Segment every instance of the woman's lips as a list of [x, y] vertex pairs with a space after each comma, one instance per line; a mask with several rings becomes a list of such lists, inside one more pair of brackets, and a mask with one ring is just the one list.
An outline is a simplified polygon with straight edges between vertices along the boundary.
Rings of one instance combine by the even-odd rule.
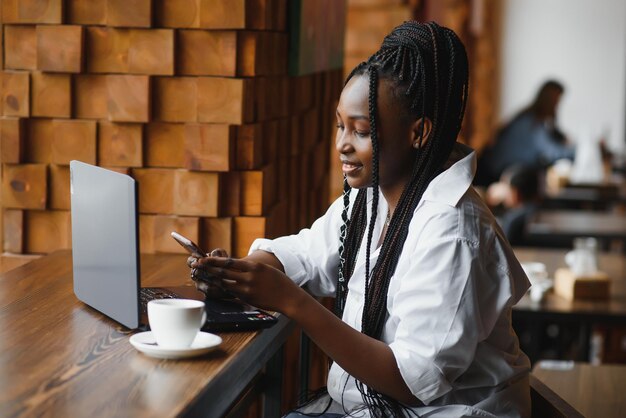
[[352, 163], [348, 162], [343, 161], [345, 162], [342, 162], [342, 171], [347, 175], [352, 174], [363, 167], [361, 164]]

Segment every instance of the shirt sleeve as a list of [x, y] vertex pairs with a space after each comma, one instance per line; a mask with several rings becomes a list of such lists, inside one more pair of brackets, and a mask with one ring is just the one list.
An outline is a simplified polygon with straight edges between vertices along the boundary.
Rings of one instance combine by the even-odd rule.
[[335, 294], [335, 289], [338, 272], [339, 260], [339, 236], [342, 223], [341, 214], [343, 210], [343, 201], [340, 196], [329, 208], [325, 215], [315, 221], [311, 228], [303, 229], [297, 234], [278, 238], [273, 240], [265, 239], [258, 239], [254, 241], [249, 251], [251, 253], [257, 250], [262, 250], [273, 253], [283, 265], [286, 275], [299, 285], [304, 286], [313, 294], [319, 296], [331, 296]]
[[478, 342], [487, 338], [503, 311], [512, 304], [512, 294], [511, 283], [505, 270], [497, 266], [486, 267], [477, 243], [459, 237], [447, 237], [434, 240], [427, 240], [414, 249], [411, 267], [401, 280], [398, 291], [394, 294], [390, 312], [390, 320], [398, 322], [398, 328], [390, 346], [395, 356], [400, 373], [413, 394], [426, 405], [452, 390], [454, 382], [472, 363]]

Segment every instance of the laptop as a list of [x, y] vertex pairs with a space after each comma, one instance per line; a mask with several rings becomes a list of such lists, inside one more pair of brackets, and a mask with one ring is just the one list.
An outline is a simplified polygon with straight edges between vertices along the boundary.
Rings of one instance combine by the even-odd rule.
[[78, 299], [129, 329], [148, 329], [146, 304], [149, 300], [161, 298], [187, 298], [204, 300], [208, 318], [202, 330], [211, 331], [226, 331], [253, 330], [268, 327], [276, 323], [277, 319], [270, 314], [234, 299], [230, 300], [205, 299], [203, 294], [192, 285], [167, 288], [140, 288], [140, 253], [138, 211], [138, 187], [136, 181], [130, 176], [78, 161], [72, 160], [70, 164], [71, 219], [72, 233], [73, 281], [74, 292]]

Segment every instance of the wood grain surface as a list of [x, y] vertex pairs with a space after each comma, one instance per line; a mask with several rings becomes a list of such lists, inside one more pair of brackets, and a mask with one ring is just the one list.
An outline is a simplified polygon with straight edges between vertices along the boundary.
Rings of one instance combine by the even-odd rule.
[[[135, 350], [128, 341], [131, 332], [78, 301], [72, 291], [71, 252], [61, 250], [0, 275], [0, 411], [0, 416], [126, 416], [147, 417], [196, 416], [202, 413], [208, 416], [221, 416], [235, 400], [284, 341], [292, 326], [283, 316], [276, 326], [261, 332], [222, 333], [223, 342], [220, 348], [207, 356], [179, 361], [163, 360], [147, 357]], [[189, 284], [185, 255], [142, 256], [143, 284], [164, 285]]]
[[626, 400], [621, 391], [626, 383], [626, 365], [601, 365], [595, 366], [582, 363], [576, 363], [564, 370], [555, 369], [548, 367], [549, 363], [539, 362], [533, 369], [532, 374], [587, 418], [616, 418], [626, 416]]

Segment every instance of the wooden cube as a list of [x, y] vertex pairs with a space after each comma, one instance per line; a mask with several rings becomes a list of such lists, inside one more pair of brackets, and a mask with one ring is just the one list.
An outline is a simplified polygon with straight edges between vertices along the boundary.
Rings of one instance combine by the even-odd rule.
[[271, 107], [268, 102], [275, 99], [275, 92], [269, 92], [268, 89], [269, 85], [267, 77], [258, 77], [255, 79], [254, 90], [254, 98], [253, 103], [256, 121], [264, 121], [270, 118]]
[[[263, 123], [263, 136], [265, 139], [263, 142], [263, 155], [266, 156], [265, 162], [269, 164], [277, 162], [280, 158], [279, 139], [279, 124], [277, 120], [269, 121]], [[259, 167], [253, 167], [256, 168], [261, 168]]]
[[49, 184], [50, 186], [48, 200], [48, 206], [50, 209], [65, 210], [70, 210], [70, 173], [69, 166], [63, 165], [53, 165], [55, 164], [49, 166]]
[[198, 243], [199, 219], [194, 217], [186, 217], [155, 215], [140, 215], [140, 248], [142, 253], [168, 252], [186, 254], [185, 250], [171, 238], [170, 233], [175, 231], [187, 237], [193, 241]]
[[62, 23], [63, 13], [63, 0], [3, 0], [2, 5], [2, 21], [5, 23], [34, 23], [57, 24]]
[[24, 124], [22, 119], [16, 118], [2, 118], [0, 121], [0, 162], [7, 163], [21, 163], [23, 156], [23, 146]]
[[67, 118], [71, 117], [71, 77], [67, 74], [53, 74], [49, 73], [33, 72], [31, 75], [31, 115], [37, 117], [52, 117]]
[[154, 96], [153, 105], [153, 116], [155, 120], [171, 122], [195, 122], [197, 119], [197, 78], [193, 77], [155, 77], [153, 92]]
[[154, 29], [148, 30], [136, 29], [130, 31], [130, 45], [128, 53], [128, 69], [130, 73], [145, 74], [170, 75], [174, 75], [174, 31], [169, 29]]
[[177, 49], [178, 71], [184, 75], [201, 75], [232, 76], [236, 76], [237, 54], [237, 33], [232, 31], [178, 30]]
[[233, 165], [235, 149], [235, 128], [229, 125], [209, 124], [187, 124], [185, 135], [185, 167], [192, 170], [211, 171], [229, 171]]
[[229, 217], [222, 218], [202, 218], [200, 223], [199, 246], [209, 252], [215, 249], [221, 248], [229, 254], [232, 254], [233, 232], [233, 218]]
[[234, 252], [233, 256], [239, 258], [246, 256], [252, 243], [258, 238], [264, 238], [266, 235], [266, 218], [262, 217], [235, 217], [234, 220], [233, 230], [234, 234], [233, 250]]
[[74, 76], [73, 100], [74, 104], [74, 113], [76, 118], [85, 119], [104, 119], [108, 117], [108, 99], [107, 76], [101, 75], [90, 75], [83, 74]]
[[145, 138], [145, 165], [149, 167], [170, 167], [172, 168], [183, 167], [185, 160], [185, 124], [163, 123], [151, 123], [146, 125]]
[[67, 23], [83, 25], [105, 25], [107, 18], [107, 0], [65, 0]]
[[287, 30], [288, 6], [288, 0], [275, 0], [275, 8], [273, 14], [273, 29], [278, 31], [283, 32]]
[[130, 123], [113, 123], [104, 121], [100, 121], [98, 127], [98, 164], [104, 166], [137, 167], [142, 167], [142, 149], [143, 125]]
[[262, 30], [271, 28], [268, 26], [271, 24], [270, 11], [268, 6], [269, 0], [248, 0], [246, 3], [246, 27], [254, 29], [260, 29]]
[[264, 162], [264, 156], [263, 147], [264, 141], [262, 124], [245, 124], [237, 127], [236, 164], [236, 168], [239, 170], [251, 170], [260, 168]]
[[4, 116], [11, 116], [28, 117], [30, 114], [30, 77], [28, 72], [3, 71], [2, 76], [2, 104]]
[[275, 193], [275, 188], [274, 184], [275, 176], [275, 171], [273, 166], [265, 166], [262, 170], [252, 171], [244, 171], [240, 173], [241, 185], [241, 213], [245, 216], [257, 216], [266, 215], [269, 208], [274, 203]]
[[132, 27], [150, 27], [152, 20], [152, 0], [107, 0], [107, 26]]
[[97, 125], [96, 121], [80, 120], [53, 120], [54, 138], [51, 151], [51, 162], [55, 164], [68, 165], [71, 160], [77, 160], [91, 164], [96, 164], [96, 135]]
[[29, 209], [46, 209], [47, 179], [47, 169], [46, 165], [40, 164], [28, 164], [18, 165], [6, 164], [3, 166], [2, 185], [2, 206], [6, 208]]
[[24, 210], [5, 209], [2, 211], [3, 217], [3, 250], [8, 252], [21, 253], [24, 251]]
[[[238, 33], [237, 56], [237, 76], [250, 76], [261, 75], [264, 73], [260, 70], [259, 65], [262, 60], [260, 58], [262, 54], [259, 48], [259, 38], [263, 36], [262, 32], [247, 31]], [[277, 59], [273, 56], [270, 56], [269, 59]]]
[[26, 211], [25, 216], [25, 251], [28, 253], [49, 253], [58, 250], [71, 248], [71, 220], [70, 211]]
[[59, 72], [80, 73], [82, 69], [83, 57], [83, 27], [78, 25], [39, 25], [37, 28], [37, 67], [40, 71]]
[[24, 161], [28, 163], [42, 163], [47, 164], [52, 162], [52, 145], [56, 136], [53, 121], [52, 119], [38, 119], [34, 118], [25, 120], [25, 128], [26, 133], [24, 139]]
[[139, 209], [140, 213], [149, 214], [174, 214], [174, 204], [173, 199], [176, 180], [176, 170], [166, 169], [132, 169], [132, 175], [137, 181], [139, 185]]
[[316, 190], [320, 189], [329, 172], [330, 166], [330, 154], [328, 151], [328, 144], [324, 141], [320, 141], [315, 147], [311, 154], [312, 171], [311, 176], [312, 184], [312, 188]]
[[150, 254], [155, 253], [154, 242], [154, 222], [158, 215], [139, 215], [139, 252], [144, 253]]
[[130, 30], [105, 27], [87, 27], [86, 32], [86, 68], [89, 73], [127, 73], [129, 69], [128, 54], [130, 47]]
[[174, 213], [180, 215], [214, 217], [218, 217], [219, 181], [219, 176], [217, 173], [195, 172], [184, 170], [177, 170], [176, 180], [173, 197], [174, 203]]
[[175, 231], [187, 237], [193, 241], [198, 242], [200, 220], [196, 217], [166, 216], [156, 216], [153, 223], [154, 248], [155, 252], [162, 252], [187, 254], [186, 250], [181, 246], [171, 237], [170, 232]]
[[247, 11], [250, 1], [244, 0], [201, 0], [200, 19], [200, 27], [210, 29], [243, 29], [247, 27]]
[[220, 190], [218, 212], [218, 216], [223, 217], [241, 216], [241, 185], [240, 172], [234, 171], [228, 171], [230, 172], [220, 173], [219, 179], [220, 183], [219, 188]]
[[[268, 0], [202, 0], [201, 4], [200, 27], [210, 29], [271, 29], [273, 19], [272, 15], [280, 11], [275, 7], [268, 7]], [[284, 18], [286, 20], [286, 12]]]
[[254, 85], [251, 79], [240, 79], [209, 77], [198, 78], [198, 121], [201, 122], [234, 124], [239, 125], [247, 122], [251, 122], [254, 118]]
[[200, 12], [201, 0], [168, 0], [154, 3], [154, 8], [155, 22], [157, 27], [180, 28], [196, 28], [200, 27]]
[[110, 121], [123, 122], [148, 122], [150, 117], [150, 97], [149, 76], [127, 75], [109, 75], [107, 78], [108, 102], [108, 118]]
[[5, 56], [4, 67], [8, 69], [17, 69], [32, 70], [36, 69], [37, 61], [37, 46], [36, 27], [33, 25], [4, 25], [4, 52]]

